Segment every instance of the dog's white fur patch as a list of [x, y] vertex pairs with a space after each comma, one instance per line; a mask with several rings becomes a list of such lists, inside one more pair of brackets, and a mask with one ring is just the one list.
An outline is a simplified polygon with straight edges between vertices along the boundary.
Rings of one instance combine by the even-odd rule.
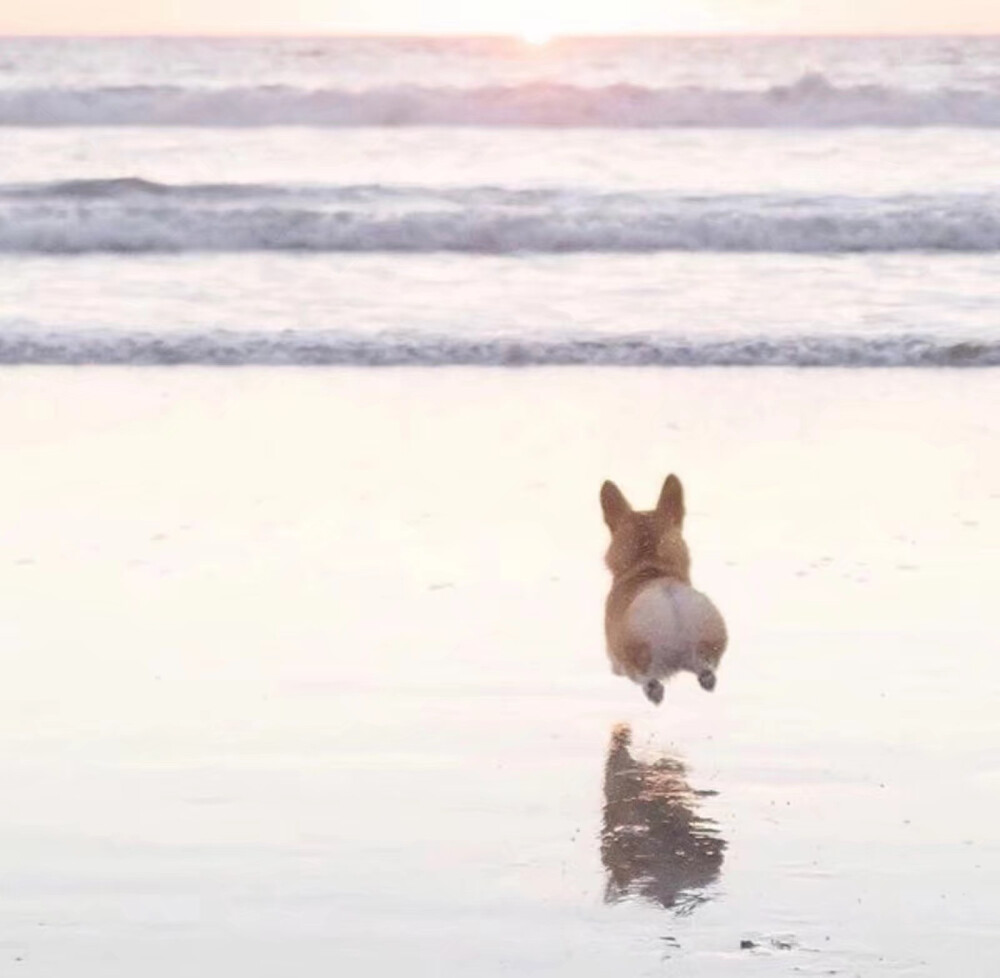
[[630, 635], [648, 646], [653, 660], [645, 678], [665, 678], [680, 670], [700, 671], [704, 666], [698, 655], [699, 649], [718, 642], [725, 643], [725, 627], [719, 612], [707, 597], [690, 586], [669, 579], [653, 580], [637, 594], [626, 614], [626, 626]]

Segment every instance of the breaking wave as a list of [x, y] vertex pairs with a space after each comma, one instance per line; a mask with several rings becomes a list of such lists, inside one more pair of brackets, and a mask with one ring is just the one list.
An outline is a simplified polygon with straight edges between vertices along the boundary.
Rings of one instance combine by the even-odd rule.
[[1000, 194], [943, 194], [872, 197], [756, 195], [682, 196], [652, 192], [608, 193], [571, 189], [475, 187], [438, 189], [394, 186], [294, 187], [216, 184], [173, 186], [132, 178], [0, 186], [0, 252], [46, 254], [269, 251], [522, 253], [697, 251], [823, 253], [924, 251], [957, 252], [1000, 252]]
[[1000, 126], [1000, 92], [950, 88], [915, 90], [876, 84], [837, 86], [820, 73], [808, 73], [794, 83], [757, 90], [718, 89], [699, 86], [649, 88], [625, 83], [593, 88], [549, 82], [473, 88], [421, 86], [409, 84], [361, 90], [299, 88], [283, 85], [215, 89], [172, 86], [127, 86], [80, 89], [41, 88], [0, 91], [0, 126], [177, 126], [242, 127], [285, 125], [314, 126], [387, 126], [680, 127]]
[[814, 336], [704, 340], [648, 335], [593, 335], [550, 338], [520, 337], [471, 338], [452, 335], [398, 334], [360, 334], [308, 331], [260, 332], [246, 331], [166, 332], [120, 331], [59, 331], [12, 328], [0, 330], [0, 363], [10, 365], [141, 365], [423, 367], [442, 366], [528, 367], [535, 366], [687, 367], [1000, 367], [1000, 343], [992, 341], [951, 342], [923, 336], [876, 337]]

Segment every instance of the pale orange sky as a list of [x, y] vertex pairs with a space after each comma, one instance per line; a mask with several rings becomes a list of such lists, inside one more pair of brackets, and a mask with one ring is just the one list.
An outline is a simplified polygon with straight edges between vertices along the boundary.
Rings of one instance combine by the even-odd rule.
[[96, 34], [173, 33], [514, 33], [538, 36], [563, 33], [651, 33], [732, 31], [766, 33], [1000, 33], [1000, 0], [727, 0], [389, 0], [170, 0], [158, 3], [135, 0], [0, 0], [0, 33]]

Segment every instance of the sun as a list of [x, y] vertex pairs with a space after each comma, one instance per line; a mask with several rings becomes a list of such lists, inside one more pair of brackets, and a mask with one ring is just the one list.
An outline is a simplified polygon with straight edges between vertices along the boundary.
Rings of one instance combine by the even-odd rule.
[[521, 39], [527, 44], [533, 46], [543, 46], [549, 43], [553, 38], [553, 33], [548, 29], [541, 25], [536, 25], [523, 28], [520, 32]]

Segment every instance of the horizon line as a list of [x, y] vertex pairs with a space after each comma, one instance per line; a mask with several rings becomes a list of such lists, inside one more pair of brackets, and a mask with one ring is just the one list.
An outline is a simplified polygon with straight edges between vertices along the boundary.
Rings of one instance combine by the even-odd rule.
[[[523, 40], [523, 34], [517, 31], [475, 32], [459, 32], [443, 30], [415, 31], [344, 31], [322, 30], [304, 32], [296, 30], [230, 31], [182, 31], [6, 32], [0, 29], [0, 40], [255, 40], [259, 39], [292, 40], [342, 39], [357, 40]], [[746, 31], [721, 28], [717, 30], [685, 31], [596, 31], [553, 33], [547, 37], [546, 43], [583, 40], [704, 39], [733, 38], [791, 40], [858, 40], [873, 39], [896, 40], [921, 39], [963, 40], [1000, 39], [1000, 28], [980, 31], [971, 30], [941, 31], [931, 30], [850, 32], [846, 31]]]

